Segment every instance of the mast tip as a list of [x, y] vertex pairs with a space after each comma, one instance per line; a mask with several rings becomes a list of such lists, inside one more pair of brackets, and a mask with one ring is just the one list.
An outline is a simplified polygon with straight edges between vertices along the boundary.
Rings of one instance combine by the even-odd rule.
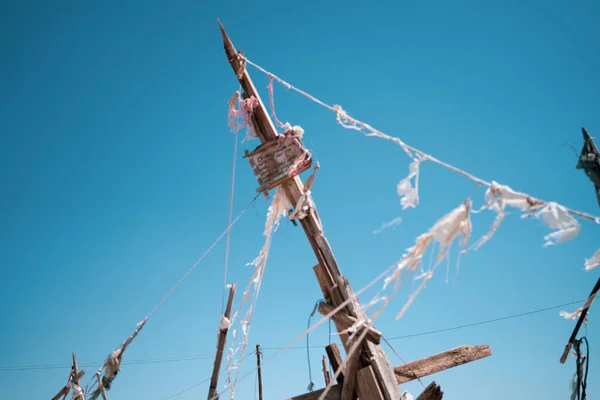
[[585, 127], [583, 125], [582, 128], [582, 133], [584, 137], [584, 141], [585, 139], [586, 141], [591, 139]]

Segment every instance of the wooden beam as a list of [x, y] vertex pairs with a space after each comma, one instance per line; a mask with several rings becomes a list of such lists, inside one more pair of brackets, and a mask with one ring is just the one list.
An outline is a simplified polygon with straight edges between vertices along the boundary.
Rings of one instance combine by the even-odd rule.
[[261, 364], [260, 360], [262, 355], [260, 346], [258, 343], [256, 346], [257, 370], [258, 386], [259, 400], [263, 400], [262, 376]]
[[331, 381], [331, 372], [330, 372], [326, 356], [323, 356], [322, 361], [322, 369], [324, 376], [325, 385], [328, 386]]
[[398, 384], [407, 382], [448, 369], [452, 368], [493, 355], [488, 345], [473, 346], [465, 345], [450, 350], [439, 353], [435, 355], [411, 362], [401, 366], [394, 367], [394, 370]]
[[437, 382], [432, 382], [417, 398], [417, 400], [441, 400], [443, 397], [443, 393], [441, 390], [440, 386], [435, 383]]
[[600, 278], [599, 278], [584, 305], [581, 313], [574, 329], [572, 333], [560, 359], [560, 363], [564, 364], [572, 347], [581, 326], [587, 315], [589, 308], [593, 302], [597, 294], [600, 290]]
[[[321, 268], [325, 269], [332, 278], [340, 294], [340, 299], [332, 299], [332, 304], [337, 306], [346, 300], [350, 301], [345, 308], [349, 315], [360, 320], [366, 320], [366, 314], [344, 280], [330, 245], [325, 236], [314, 201], [307, 217], [300, 220], [302, 226]], [[236, 76], [244, 91], [244, 98], [255, 97], [260, 103], [253, 113], [252, 119], [256, 133], [263, 144], [277, 139], [278, 134], [258, 93], [245, 67], [245, 63], [236, 50], [220, 22], [219, 22], [224, 44], [224, 48], [229, 62]], [[402, 394], [395, 381], [395, 377], [390, 362], [381, 346], [366, 341], [362, 349], [358, 349], [374, 368], [375, 375], [385, 400], [398, 400]], [[304, 186], [299, 177], [296, 176], [282, 184], [282, 188], [291, 204], [296, 205], [304, 193]], [[324, 296], [329, 296], [331, 288], [318, 281]], [[381, 397], [371, 397], [367, 394], [363, 400], [381, 400]], [[347, 338], [341, 338], [346, 351], [349, 350]], [[309, 200], [313, 200], [309, 194]]]
[[[68, 384], [67, 384], [51, 399], [54, 400], [59, 400], [61, 396], [65, 396], [69, 393], [70, 389], [70, 385]], [[74, 379], [80, 380], [85, 374], [85, 370], [81, 370], [75, 377]], [[73, 372], [73, 367], [72, 370]], [[72, 371], [71, 374], [73, 373]]]
[[[312, 392], [306, 393], [301, 395], [286, 399], [287, 400], [318, 400], [324, 391], [324, 389], [320, 389]], [[333, 385], [323, 400], [341, 400], [341, 393], [342, 387], [339, 385]]]
[[[80, 383], [79, 372], [77, 357], [75, 352], [72, 353], [73, 363], [73, 377], [72, 382], [76, 385], [80, 387]], [[84, 400], [81, 396], [77, 396], [76, 400]]]
[[51, 399], [54, 400], [59, 400], [62, 396], [66, 396], [70, 390], [70, 388], [69, 386], [65, 386]]
[[219, 330], [217, 344], [217, 348], [209, 390], [208, 399], [218, 400], [217, 388], [219, 373], [222, 361], [224, 348], [226, 343], [226, 339], [229, 328], [229, 324], [228, 324], [231, 313], [236, 286], [235, 281], [231, 286], [225, 312], [222, 319], [222, 323], [226, 318], [227, 322], [224, 326], [220, 325]]
[[79, 372], [78, 364], [76, 354], [74, 351], [72, 354], [73, 365], [73, 369], [74, 377], [71, 381], [77, 385], [79, 385], [79, 379], [77, 379], [77, 376]]
[[338, 384], [343, 385], [345, 371], [343, 367], [343, 360], [340, 353], [339, 349], [336, 344], [332, 344], [325, 347], [326, 351], [330, 363], [334, 373], [341, 367], [342, 369], [341, 373], [338, 375], [337, 380]]
[[[394, 367], [394, 370], [398, 384], [404, 383], [429, 375], [487, 357], [492, 354], [491, 350], [488, 345], [483, 345], [475, 346], [465, 345], [435, 355], [411, 362], [401, 366]], [[422, 396], [427, 393], [427, 396], [439, 395], [440, 397], [420, 397], [416, 400], [432, 399], [431, 400], [441, 399], [442, 392], [434, 382], [423, 392]], [[334, 365], [341, 356], [335, 344], [326, 347], [328, 355], [332, 353], [329, 357], [333, 367], [336, 369]], [[332, 387], [326, 398], [328, 400], [341, 400], [342, 385], [338, 384]], [[368, 375], [374, 373], [373, 369], [362, 368], [357, 373], [357, 383], [360, 382], [364, 385], [369, 380]], [[324, 389], [298, 396], [286, 400], [317, 400]]]
[[[349, 315], [343, 311], [339, 311], [330, 318], [337, 324], [341, 325], [342, 330], [348, 330], [351, 326], [357, 322], [357, 319]], [[372, 327], [369, 327], [369, 331], [365, 338], [370, 341], [376, 344], [379, 344], [382, 335], [381, 332]], [[324, 316], [329, 315], [336, 308], [322, 301], [318, 307], [318, 311]]]
[[[345, 378], [343, 386], [342, 384], [341, 400], [355, 400], [355, 392], [357, 380], [356, 379], [356, 374], [359, 368], [360, 351], [356, 351], [356, 352], [346, 359], [346, 363]], [[361, 393], [362, 394], [366, 394], [368, 392], [359, 392], [359, 397]], [[362, 390], [367, 389], [365, 388], [361, 388]], [[362, 395], [360, 398], [362, 399]]]
[[[367, 366], [357, 371], [356, 376], [357, 381], [357, 385], [360, 389], [361, 393], [368, 392], [372, 395], [382, 398], [381, 392], [378, 386], [372, 383], [377, 381], [372, 367], [368, 364]], [[362, 399], [363, 398], [359, 394], [359, 398]]]

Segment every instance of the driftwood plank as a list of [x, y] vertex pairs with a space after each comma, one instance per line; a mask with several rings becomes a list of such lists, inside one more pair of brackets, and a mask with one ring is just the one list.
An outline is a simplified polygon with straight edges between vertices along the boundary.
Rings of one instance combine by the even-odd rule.
[[440, 386], [435, 383], [437, 382], [432, 382], [417, 398], [417, 400], [441, 400], [443, 397], [443, 393], [441, 390]]
[[369, 392], [371, 396], [379, 396], [380, 398], [384, 398], [377, 384], [376, 383], [377, 381], [372, 367], [370, 365], [357, 371], [356, 377], [357, 381], [357, 385], [360, 389], [361, 393], [365, 391]]
[[401, 384], [412, 380], [471, 362], [483, 358], [493, 355], [488, 345], [483, 345], [475, 346], [465, 345], [460, 347], [439, 353], [435, 355], [411, 362], [401, 366], [394, 367], [394, 370], [398, 384]]
[[[465, 345], [444, 352], [399, 366], [394, 367], [397, 383], [401, 384], [429, 375], [487, 357], [493, 355], [488, 345], [470, 346], [472, 345]], [[442, 398], [443, 393], [439, 387], [434, 381], [416, 400], [438, 400]], [[337, 368], [335, 363], [341, 363], [341, 356], [335, 344], [326, 347], [333, 369]], [[333, 385], [325, 399], [328, 400], [341, 400], [342, 384]], [[317, 400], [324, 389], [291, 398], [286, 400]], [[363, 384], [367, 384], [360, 378], [367, 378], [366, 380], [371, 380], [363, 375], [367, 372], [363, 368], [357, 372], [357, 379]], [[372, 368], [370, 372], [376, 373]]]
[[324, 380], [327, 387], [331, 381], [331, 374], [329, 368], [329, 367], [326, 356], [323, 356], [322, 361], [322, 368], [324, 375]]
[[[220, 369], [222, 361], [224, 349], [229, 328], [228, 326], [221, 327], [220, 325], [219, 330], [217, 344], [217, 349], [213, 367], [213, 371], [207, 399], [218, 400], [217, 388]], [[223, 318], [230, 319], [231, 311], [235, 294], [236, 286], [235, 281], [230, 288], [228, 300]]]
[[335, 343], [330, 345], [326, 346], [326, 352], [335, 375], [340, 365], [342, 369], [340, 374], [338, 375], [337, 380], [338, 384], [343, 384], [344, 378], [345, 370], [343, 366], [343, 359], [338, 347]]
[[[360, 353], [357, 349], [351, 356], [346, 358], [346, 368], [345, 372], [346, 374], [344, 384], [342, 387], [341, 400], [351, 400], [355, 399], [355, 389], [359, 389], [356, 384], [357, 383], [356, 376], [359, 366]], [[356, 391], [360, 393], [364, 393], [358, 390]]]
[[[318, 400], [320, 396], [324, 391], [326, 389], [322, 389], [308, 393], [303, 394], [298, 396], [286, 399], [287, 400]], [[341, 385], [333, 385], [323, 400], [341, 400]]]

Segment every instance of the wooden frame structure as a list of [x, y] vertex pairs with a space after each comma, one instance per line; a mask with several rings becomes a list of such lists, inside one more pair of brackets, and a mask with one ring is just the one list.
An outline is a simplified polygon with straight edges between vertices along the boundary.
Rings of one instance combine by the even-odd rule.
[[[488, 346], [465, 346], [455, 349], [399, 367], [393, 368], [385, 352], [379, 344], [381, 333], [374, 328], [364, 328], [369, 329], [355, 356], [344, 363], [338, 349], [333, 344], [326, 349], [331, 364], [334, 369], [346, 364], [345, 370], [337, 378], [337, 383], [328, 393], [326, 399], [350, 400], [358, 397], [362, 400], [400, 400], [401, 394], [398, 384], [492, 355]], [[358, 320], [368, 320], [366, 315], [355, 295], [347, 279], [343, 276], [324, 233], [317, 209], [308, 190], [309, 182], [305, 186], [297, 173], [285, 179], [277, 179], [277, 186], [282, 188], [291, 204], [297, 207], [302, 200], [303, 216], [300, 223], [319, 263], [313, 269], [325, 300], [318, 310], [324, 315], [344, 303], [348, 304], [332, 317], [339, 334]], [[245, 68], [245, 60], [242, 53], [238, 53], [220, 21], [218, 21], [223, 39], [226, 56], [243, 90], [242, 96], [244, 100], [253, 99], [256, 106], [251, 114], [252, 128], [262, 143], [253, 153], [262, 148], [269, 148], [282, 142], [282, 136], [277, 131], [258, 92]], [[418, 399], [442, 399], [442, 393], [436, 384], [432, 383]], [[322, 391], [317, 391], [291, 398], [295, 400], [318, 399]], [[353, 344], [349, 342], [348, 335], [339, 335], [347, 353]], [[257, 175], [261, 191], [266, 190], [261, 177]], [[280, 171], [273, 171], [272, 175], [280, 178]], [[305, 163], [303, 170], [308, 169]]]

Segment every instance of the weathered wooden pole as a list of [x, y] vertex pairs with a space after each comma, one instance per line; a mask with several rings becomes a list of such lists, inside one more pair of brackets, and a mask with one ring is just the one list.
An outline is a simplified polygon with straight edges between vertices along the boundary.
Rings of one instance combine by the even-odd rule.
[[262, 357], [261, 349], [259, 344], [257, 344], [256, 347], [257, 367], [258, 389], [259, 400], [263, 400], [262, 378], [261, 361], [261, 355]]
[[574, 329], [572, 333], [560, 359], [560, 363], [564, 364], [573, 345], [576, 339], [578, 333], [587, 315], [589, 308], [594, 300], [597, 294], [600, 290], [600, 277], [594, 287], [588, 299], [584, 304], [582, 311]]
[[322, 359], [322, 369], [324, 376], [324, 380], [327, 387], [331, 381], [331, 375], [328, 364], [327, 359], [328, 358], [324, 355]]
[[229, 328], [230, 320], [229, 320], [231, 313], [236, 286], [235, 281], [231, 286], [225, 312], [219, 325], [217, 348], [209, 390], [208, 396], [208, 400], [218, 400], [217, 390], [219, 374], [223, 356], [223, 351], [226, 343], [226, 339]]
[[[297, 175], [280, 183], [289, 201], [296, 206], [302, 198], [310, 204], [307, 215], [299, 220], [319, 263], [314, 268], [317, 279], [326, 300], [334, 307], [348, 301], [345, 311], [351, 317], [361, 320], [366, 320], [366, 315], [350, 286], [343, 276], [323, 231], [316, 207], [309, 192], [305, 194], [305, 187]], [[381, 346], [365, 340], [357, 352], [359, 356], [359, 369], [368, 368], [373, 370], [365, 375], [365, 381], [357, 380], [357, 391], [361, 393], [361, 386], [365, 389], [361, 397], [365, 400], [397, 400], [402, 396], [396, 381], [392, 366]], [[256, 151], [263, 147], [270, 146], [277, 142], [279, 135], [245, 67], [244, 59], [239, 55], [224, 29], [219, 21], [227, 58], [237, 78], [243, 89], [243, 97], [247, 99], [254, 98], [258, 103], [251, 116], [254, 131], [262, 143]], [[348, 342], [345, 337], [341, 339], [347, 352], [349, 351]], [[337, 323], [336, 328], [339, 332], [343, 331]]]
[[[85, 374], [84, 370], [79, 371], [75, 353], [73, 353], [73, 363], [67, 384], [51, 399], [54, 400], [59, 400], [61, 397], [66, 398], [67, 394], [71, 391], [71, 382], [79, 384], [80, 380]], [[77, 373], [74, 372], [77, 370]]]
[[[599, 206], [600, 206], [600, 153], [593, 140], [590, 136], [585, 127], [581, 127], [584, 143], [576, 168], [583, 169], [586, 174], [594, 185], [595, 190]], [[574, 343], [581, 326], [587, 315], [589, 308], [600, 290], [600, 278], [599, 278], [584, 305], [579, 318], [566, 346], [560, 359], [561, 364], [565, 362]]]

